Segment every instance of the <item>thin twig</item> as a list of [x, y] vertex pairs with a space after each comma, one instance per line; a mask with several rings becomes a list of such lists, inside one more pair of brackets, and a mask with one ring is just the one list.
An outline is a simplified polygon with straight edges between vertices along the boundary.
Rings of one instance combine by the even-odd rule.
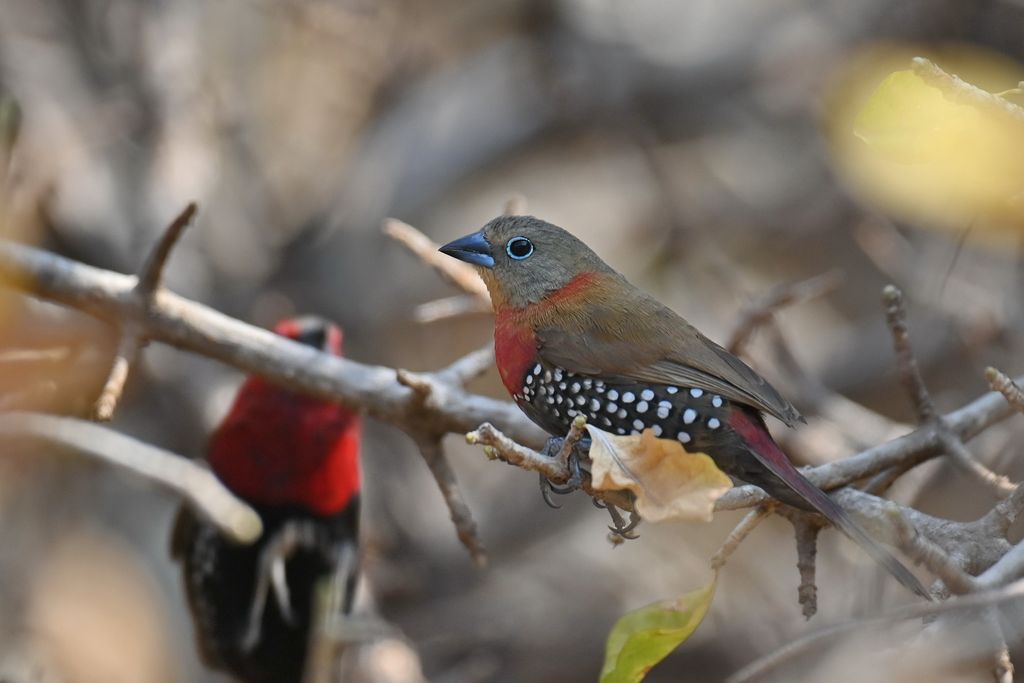
[[774, 287], [762, 296], [752, 301], [740, 311], [737, 322], [726, 346], [733, 354], [740, 355], [748, 342], [758, 328], [769, 322], [780, 309], [812, 300], [832, 292], [842, 284], [845, 275], [837, 269], [807, 279]]
[[197, 206], [195, 202], [190, 202], [182, 211], [166, 228], [157, 242], [147, 256], [139, 272], [136, 290], [141, 297], [151, 297], [160, 286], [166, 265], [171, 253], [184, 231], [191, 223], [197, 213]]
[[490, 299], [486, 287], [477, 274], [473, 267], [440, 253], [438, 244], [412, 226], [397, 219], [389, 218], [384, 221], [383, 228], [384, 233], [404, 246], [421, 260], [441, 275], [444, 279], [466, 292], [472, 294], [489, 303]]
[[781, 647], [770, 654], [747, 665], [727, 678], [725, 683], [741, 683], [763, 679], [771, 672], [787, 662], [815, 649], [821, 642], [856, 630], [882, 627], [896, 622], [994, 605], [1024, 598], [1024, 579], [995, 590], [973, 594], [941, 602], [918, 602], [875, 617], [838, 624], [818, 629]]
[[519, 193], [515, 193], [506, 202], [503, 208], [503, 215], [510, 216], [517, 216], [526, 214], [527, 210], [527, 200], [525, 196]]
[[775, 508], [775, 502], [766, 502], [749, 511], [727, 537], [719, 549], [711, 559], [711, 567], [716, 571], [722, 568], [742, 542], [762, 521], [768, 517]]
[[418, 323], [429, 323], [462, 315], [492, 313], [491, 303], [476, 295], [466, 294], [461, 294], [420, 304], [414, 309], [413, 316]]
[[418, 444], [422, 454], [441, 492], [448, 509], [459, 539], [469, 552], [477, 567], [486, 567], [487, 559], [486, 552], [478, 533], [477, 527], [469, 507], [464, 500], [453, 471], [438, 441], [426, 440]]
[[966, 472], [991, 489], [998, 496], [1002, 498], [1014, 491], [1017, 487], [1006, 476], [995, 473], [975, 459], [961, 440], [942, 425], [939, 431], [938, 436], [943, 448], [953, 461]]
[[260, 519], [255, 511], [228, 491], [212, 472], [184, 457], [92, 423], [73, 418], [26, 412], [11, 412], [0, 415], [0, 435], [8, 438], [27, 437], [61, 445], [119, 467], [145, 479], [159, 484], [192, 504], [200, 514], [220, 529], [229, 537], [239, 542], [248, 543], [258, 538], [263, 530]]
[[883, 290], [886, 318], [892, 337], [897, 358], [901, 381], [910, 397], [919, 423], [923, 424], [935, 418], [936, 410], [924, 382], [910, 344], [908, 327], [902, 292], [893, 285], [887, 285]]
[[985, 371], [985, 376], [990, 386], [993, 390], [1001, 393], [1009, 404], [1015, 408], [1018, 412], [1024, 413], [1024, 393], [1015, 381], [994, 367], [987, 367]]

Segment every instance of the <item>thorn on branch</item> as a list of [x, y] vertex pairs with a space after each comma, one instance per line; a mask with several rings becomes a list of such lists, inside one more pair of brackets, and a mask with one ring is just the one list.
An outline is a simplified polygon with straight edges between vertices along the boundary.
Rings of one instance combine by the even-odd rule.
[[992, 390], [996, 391], [1002, 394], [1006, 400], [1013, 408], [1019, 412], [1024, 413], [1024, 391], [1009, 377], [994, 367], [987, 367], [985, 371], [985, 376]]
[[908, 327], [902, 292], [893, 285], [887, 285], [883, 290], [883, 300], [885, 305], [886, 319], [893, 339], [901, 380], [911, 400], [918, 422], [922, 424], [934, 419], [937, 413], [920, 372], [919, 366], [910, 344]]
[[448, 507], [451, 519], [455, 526], [458, 538], [469, 552], [475, 564], [481, 568], [486, 566], [487, 560], [485, 548], [478, 534], [478, 530], [470, 509], [463, 497], [454, 473], [438, 440], [422, 440], [419, 444], [421, 453], [437, 484]]
[[185, 229], [192, 222], [197, 210], [196, 202], [190, 202], [185, 208], [168, 226], [147, 256], [138, 274], [132, 295], [136, 302], [135, 318], [124, 321], [120, 329], [120, 338], [107, 379], [94, 406], [93, 415], [98, 422], [111, 420], [122, 395], [131, 369], [147, 340], [141, 325], [137, 321], [150, 310], [155, 296], [161, 284], [165, 267], [171, 253]]

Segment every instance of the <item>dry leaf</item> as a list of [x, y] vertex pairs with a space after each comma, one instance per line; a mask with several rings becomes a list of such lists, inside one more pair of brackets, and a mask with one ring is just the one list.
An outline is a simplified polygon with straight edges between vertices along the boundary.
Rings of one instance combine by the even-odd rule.
[[656, 438], [650, 429], [637, 436], [616, 436], [588, 424], [592, 445], [590, 450], [592, 485], [597, 490], [616, 490], [629, 489], [637, 495], [636, 509], [644, 520], [653, 522], [671, 519], [710, 521], [715, 501], [733, 486], [730, 478], [719, 470], [710, 457], [702, 453], [687, 453], [678, 441]]

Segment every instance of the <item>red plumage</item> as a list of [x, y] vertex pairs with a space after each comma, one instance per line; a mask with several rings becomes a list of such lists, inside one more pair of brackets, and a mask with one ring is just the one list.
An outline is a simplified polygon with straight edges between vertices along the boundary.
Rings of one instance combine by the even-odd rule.
[[[230, 490], [255, 508], [264, 522], [264, 534], [254, 546], [240, 546], [224, 538], [217, 529], [183, 506], [175, 525], [171, 553], [182, 562], [186, 590], [196, 627], [196, 639], [204, 661], [212, 667], [226, 670], [244, 683], [299, 683], [303, 677], [317, 584], [331, 577], [339, 567], [349, 575], [345, 609], [350, 607], [356, 569], [353, 552], [357, 541], [360, 476], [359, 458], [361, 427], [358, 415], [336, 403], [291, 391], [258, 377], [250, 377], [242, 384], [226, 417], [211, 437], [207, 459], [212, 470]], [[283, 321], [276, 328], [277, 333], [334, 355], [341, 355], [342, 335], [338, 327], [314, 317]], [[256, 595], [266, 589], [265, 574], [271, 565], [283, 566], [287, 592], [283, 595]]]

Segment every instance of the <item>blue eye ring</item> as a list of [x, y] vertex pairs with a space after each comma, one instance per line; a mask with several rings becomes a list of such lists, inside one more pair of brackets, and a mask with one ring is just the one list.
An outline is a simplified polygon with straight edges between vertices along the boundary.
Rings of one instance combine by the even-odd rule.
[[523, 260], [530, 257], [534, 252], [534, 245], [530, 240], [522, 236], [517, 236], [510, 239], [506, 244], [505, 250], [509, 257], [515, 260]]

